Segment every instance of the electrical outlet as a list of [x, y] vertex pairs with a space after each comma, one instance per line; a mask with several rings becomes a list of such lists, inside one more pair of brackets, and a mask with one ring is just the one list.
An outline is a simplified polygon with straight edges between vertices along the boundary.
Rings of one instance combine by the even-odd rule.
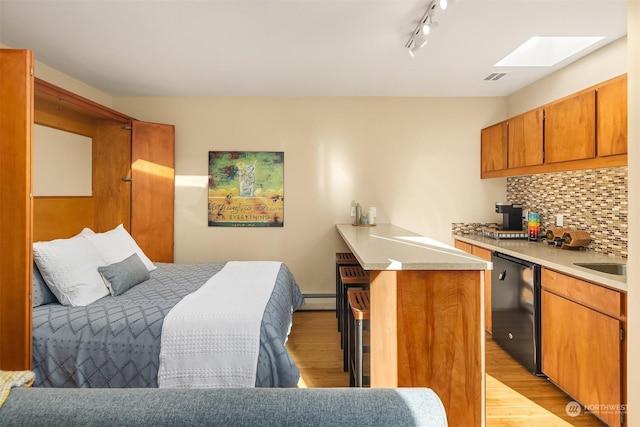
[[376, 207], [370, 207], [370, 213], [374, 218], [377, 217], [377, 211]]
[[556, 217], [556, 226], [561, 227], [563, 226], [564, 222], [563, 214], [557, 214]]
[[356, 208], [353, 206], [352, 206], [350, 211], [350, 215], [351, 217], [355, 217], [356, 213]]

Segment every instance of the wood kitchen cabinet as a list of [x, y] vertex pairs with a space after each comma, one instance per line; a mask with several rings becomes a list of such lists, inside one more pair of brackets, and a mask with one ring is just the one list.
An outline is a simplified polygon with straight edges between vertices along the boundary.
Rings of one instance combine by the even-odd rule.
[[606, 82], [597, 88], [597, 156], [608, 156], [627, 153], [627, 81], [626, 74]]
[[580, 94], [571, 96], [560, 101], [545, 106], [545, 163], [553, 163], [592, 158], [596, 156], [596, 90], [592, 90]]
[[626, 294], [562, 274], [548, 269], [542, 268], [541, 328], [542, 371], [556, 384], [584, 406], [611, 426], [620, 426], [623, 420], [620, 409], [626, 400], [625, 391], [625, 349], [623, 340], [625, 327]]
[[481, 173], [503, 170], [507, 168], [507, 141], [508, 133], [506, 120], [481, 130]]
[[[490, 334], [492, 331], [492, 322], [491, 287], [491, 270], [485, 270], [483, 274], [484, 280], [484, 306], [485, 328]], [[459, 249], [483, 259], [490, 262], [491, 262], [492, 251], [456, 239], [454, 242], [454, 246]]]
[[483, 129], [481, 133], [481, 178], [491, 178], [585, 169], [607, 168], [627, 165], [627, 78], [625, 74], [585, 89], [574, 94]]
[[543, 109], [539, 108], [514, 117], [508, 120], [508, 168], [514, 168], [538, 165], [543, 164]]

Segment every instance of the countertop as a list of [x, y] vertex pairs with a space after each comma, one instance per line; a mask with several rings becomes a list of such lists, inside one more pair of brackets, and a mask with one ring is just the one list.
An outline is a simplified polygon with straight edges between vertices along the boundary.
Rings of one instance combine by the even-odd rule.
[[478, 257], [466, 253], [448, 245], [391, 224], [376, 224], [376, 226], [355, 226], [351, 224], [337, 224], [336, 229], [349, 247], [365, 270], [484, 270], [491, 269], [492, 264]]
[[604, 273], [574, 265], [574, 263], [626, 263], [626, 259], [584, 250], [572, 250], [555, 248], [544, 241], [531, 242], [527, 240], [509, 239], [496, 240], [477, 234], [469, 234], [461, 235], [455, 234], [452, 238], [490, 250], [496, 251], [535, 263], [566, 274], [588, 281], [606, 286], [621, 291], [627, 292], [627, 277]]

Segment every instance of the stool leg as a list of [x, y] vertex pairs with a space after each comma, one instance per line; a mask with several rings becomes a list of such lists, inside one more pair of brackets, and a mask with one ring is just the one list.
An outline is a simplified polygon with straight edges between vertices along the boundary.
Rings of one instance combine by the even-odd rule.
[[336, 285], [335, 289], [336, 307], [336, 318], [338, 318], [338, 300], [339, 286], [340, 278], [339, 269], [339, 265], [336, 261], [335, 267], [336, 273]]
[[363, 379], [363, 336], [362, 320], [359, 319], [355, 321], [355, 359], [355, 387], [362, 387]]
[[[342, 302], [346, 295], [345, 285], [342, 281], [340, 278], [339, 285], [338, 294], [336, 300], [336, 305], [338, 321], [338, 332], [345, 333], [343, 326], [344, 317], [346, 313], [343, 307], [343, 303]], [[342, 339], [341, 341], [341, 348], [343, 348]]]
[[342, 302], [342, 307], [343, 323], [341, 339], [341, 348], [343, 348], [343, 370], [346, 371], [348, 370], [348, 346], [347, 348], [348, 340], [348, 331], [347, 318], [343, 316], [349, 311], [348, 290], [353, 288], [348, 286], [343, 286], [343, 292], [344, 296]]
[[355, 384], [355, 375], [354, 368], [352, 364], [352, 359], [354, 356], [354, 344], [352, 336], [355, 330], [355, 321], [353, 316], [353, 312], [351, 311], [351, 307], [349, 307], [348, 318], [348, 328], [349, 332], [348, 337], [348, 348], [349, 356], [348, 360], [349, 370], [349, 386], [354, 388]]

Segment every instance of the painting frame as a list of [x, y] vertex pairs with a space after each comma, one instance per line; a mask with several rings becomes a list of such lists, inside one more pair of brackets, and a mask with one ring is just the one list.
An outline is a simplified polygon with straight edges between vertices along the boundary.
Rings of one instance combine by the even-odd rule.
[[208, 151], [208, 227], [284, 227], [284, 151]]

